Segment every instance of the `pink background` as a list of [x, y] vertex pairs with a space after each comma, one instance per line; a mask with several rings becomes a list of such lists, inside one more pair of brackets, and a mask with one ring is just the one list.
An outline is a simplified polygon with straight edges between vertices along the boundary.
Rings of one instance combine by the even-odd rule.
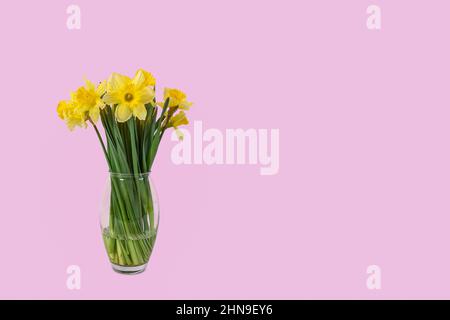
[[[274, 298], [450, 298], [450, 175], [449, 14], [449, 1], [315, 0], [244, 0], [73, 1], [81, 8], [81, 30], [69, 31], [66, 27], [66, 8], [72, 1], [10, 1], [0, 10], [1, 56], [1, 155], [0, 298]], [[189, 119], [203, 121], [204, 128], [280, 128], [280, 172], [274, 176], [259, 176], [259, 166], [174, 166], [169, 155], [174, 144], [166, 135], [152, 174], [160, 197], [161, 211], [160, 233], [147, 272], [133, 278], [113, 273], [103, 248], [98, 221], [100, 199], [108, 173], [101, 151], [92, 129], [69, 132], [57, 118], [55, 110], [57, 102], [82, 83], [83, 76], [98, 82], [114, 71], [132, 75], [139, 66], [152, 71], [161, 86], [181, 87], [195, 103]], [[366, 9], [372, 3], [382, 7], [382, 31], [369, 31], [366, 27]], [[82, 267], [81, 291], [66, 289], [66, 268], [73, 263]], [[366, 268], [373, 263], [382, 268], [382, 290], [366, 289]]]

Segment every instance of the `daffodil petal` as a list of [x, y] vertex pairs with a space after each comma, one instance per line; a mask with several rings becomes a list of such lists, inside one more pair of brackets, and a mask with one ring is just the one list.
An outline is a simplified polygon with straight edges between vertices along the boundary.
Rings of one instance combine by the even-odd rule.
[[184, 139], [184, 135], [182, 131], [177, 128], [174, 128], [177, 136], [180, 141], [182, 141]]
[[65, 118], [65, 114], [67, 109], [67, 102], [65, 101], [60, 101], [57, 107], [57, 112], [58, 116], [60, 119], [64, 119]]
[[106, 92], [102, 99], [105, 103], [111, 105], [117, 104], [121, 102], [121, 101], [115, 93], [111, 92]]
[[79, 126], [80, 127], [87, 127], [85, 120], [84, 115], [78, 112], [71, 112], [70, 115], [68, 115], [66, 119], [66, 123], [70, 131], [71, 130], [72, 131], [75, 127]]
[[105, 94], [106, 90], [106, 81], [102, 81], [98, 86], [96, 90], [96, 92], [99, 96], [103, 96], [101, 95]]
[[97, 108], [104, 109], [105, 105], [106, 106], [104, 102], [102, 101], [104, 100], [99, 100], [96, 105], [95, 107]]
[[179, 109], [182, 110], [189, 110], [191, 105], [193, 104], [190, 102], [182, 102], [181, 104], [180, 102]]
[[91, 91], [95, 91], [95, 86], [91, 81], [86, 79], [85, 82], [86, 86], [85, 86], [87, 90]]
[[130, 80], [129, 78], [123, 75], [117, 73], [113, 73], [109, 78], [107, 84], [107, 91], [114, 91], [119, 90], [125, 87]]
[[150, 103], [153, 99], [155, 94], [154, 93], [153, 89], [152, 89], [149, 87], [145, 87], [140, 91], [139, 100], [140, 103], [145, 104]]
[[94, 123], [97, 123], [99, 116], [99, 112], [100, 112], [98, 107], [95, 107], [89, 110], [89, 116]]
[[186, 114], [182, 111], [172, 117], [169, 122], [169, 126], [173, 126], [175, 128], [182, 125], [188, 125], [189, 123], [188, 118], [187, 120]]
[[138, 70], [135, 76], [132, 80], [133, 85], [139, 88], [145, 85], [145, 76], [143, 71], [142, 70]]
[[151, 73], [143, 69], [139, 69], [136, 73], [137, 74], [138, 72], [142, 72], [145, 78], [145, 81], [144, 86], [155, 86], [156, 82], [156, 80]]
[[125, 122], [130, 119], [131, 115], [132, 117], [132, 112], [129, 106], [124, 104], [119, 104], [116, 108], [116, 110], [115, 115], [118, 122]]
[[134, 106], [133, 111], [134, 116], [135, 116], [140, 120], [145, 120], [147, 115], [147, 111], [144, 105], [145, 104], [136, 104], [138, 105]]

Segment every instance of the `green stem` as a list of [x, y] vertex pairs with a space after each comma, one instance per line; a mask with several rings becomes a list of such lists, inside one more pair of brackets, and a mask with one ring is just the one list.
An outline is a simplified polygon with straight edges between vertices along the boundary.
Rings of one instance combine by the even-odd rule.
[[93, 121], [89, 118], [89, 122], [91, 123], [94, 128], [98, 138], [101, 144], [106, 160], [110, 169], [111, 169], [110, 161], [109, 158], [108, 153], [107, 151], [104, 143], [100, 133], [97, 127]]

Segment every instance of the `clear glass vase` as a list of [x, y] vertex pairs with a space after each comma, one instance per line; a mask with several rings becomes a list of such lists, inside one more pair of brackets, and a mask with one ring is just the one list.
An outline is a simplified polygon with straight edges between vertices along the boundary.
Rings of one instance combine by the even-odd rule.
[[114, 270], [119, 273], [126, 274], [135, 274], [143, 272], [146, 267], [155, 244], [159, 221], [159, 209], [157, 195], [149, 174], [149, 173], [130, 174], [114, 173], [110, 173], [102, 203], [101, 218], [101, 229], [106, 250], [110, 261]]

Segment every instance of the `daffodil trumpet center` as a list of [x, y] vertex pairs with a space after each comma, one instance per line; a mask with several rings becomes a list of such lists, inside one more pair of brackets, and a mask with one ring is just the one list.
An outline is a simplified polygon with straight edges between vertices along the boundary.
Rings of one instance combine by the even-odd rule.
[[133, 94], [129, 93], [126, 93], [124, 97], [125, 101], [130, 102], [132, 101], [134, 97], [133, 98]]

